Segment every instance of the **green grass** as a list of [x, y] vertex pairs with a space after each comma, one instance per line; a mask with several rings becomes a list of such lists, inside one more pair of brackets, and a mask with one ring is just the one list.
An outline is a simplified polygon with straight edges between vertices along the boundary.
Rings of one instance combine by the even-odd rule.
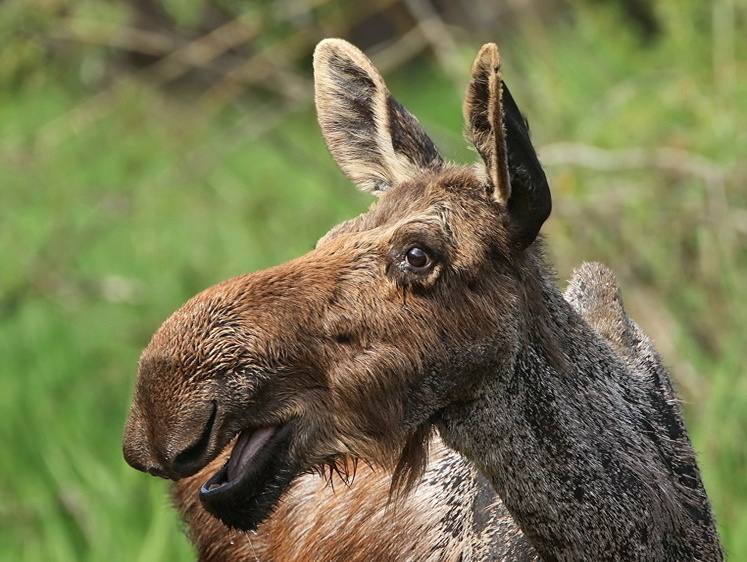
[[[228, 109], [218, 115], [143, 84], [122, 83], [102, 98], [67, 68], [40, 64], [32, 75], [0, 90], [0, 358], [0, 441], [5, 449], [0, 457], [0, 558], [19, 560], [187, 560], [192, 553], [166, 496], [166, 483], [130, 470], [121, 458], [120, 439], [140, 351], [163, 319], [194, 293], [228, 277], [286, 260], [306, 251], [331, 226], [366, 209], [369, 200], [350, 186], [328, 157], [309, 107], [284, 116], [266, 134], [254, 134], [257, 112]], [[544, 147], [555, 198], [554, 214], [545, 231], [562, 279], [582, 260], [602, 260], [618, 272], [630, 310], [656, 341], [681, 388], [686, 415], [728, 553], [733, 560], [747, 559], [747, 389], [743, 330], [747, 320], [747, 181], [747, 41], [731, 27], [745, 23], [744, 9], [726, 0], [709, 4], [666, 0], [657, 4], [666, 30], [658, 42], [644, 47], [624, 30], [613, 12], [578, 5], [573, 20], [543, 27], [535, 22], [499, 38], [511, 89], [531, 119], [536, 145]], [[453, 82], [430, 68], [390, 77], [391, 89], [417, 114], [452, 158], [471, 158], [460, 141], [460, 102]], [[612, 150], [610, 170], [574, 165], [581, 144]], [[628, 164], [626, 150], [641, 147], [648, 155], [663, 147], [678, 150], [675, 162]], [[463, 89], [475, 44], [461, 46], [464, 57]], [[717, 10], [734, 9], [736, 24], [725, 23]], [[558, 152], [547, 144], [577, 143]]]

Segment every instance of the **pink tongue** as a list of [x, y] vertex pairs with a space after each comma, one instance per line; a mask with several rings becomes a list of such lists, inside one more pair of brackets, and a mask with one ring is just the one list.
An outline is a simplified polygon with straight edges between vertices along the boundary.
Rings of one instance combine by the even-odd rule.
[[253, 458], [262, 447], [266, 444], [276, 431], [277, 427], [269, 427], [256, 430], [252, 433], [247, 431], [242, 432], [239, 436], [234, 447], [227, 466], [227, 471], [228, 481], [231, 482], [244, 473]]

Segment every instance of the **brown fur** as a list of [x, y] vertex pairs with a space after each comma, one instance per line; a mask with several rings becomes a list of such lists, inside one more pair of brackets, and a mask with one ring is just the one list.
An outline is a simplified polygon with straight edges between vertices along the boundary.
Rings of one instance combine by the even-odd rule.
[[363, 464], [356, 467], [354, 476], [344, 481], [338, 476], [303, 475], [295, 482], [272, 516], [252, 534], [228, 528], [204, 510], [199, 501], [197, 492], [203, 481], [226, 461], [230, 451], [226, 450], [199, 473], [176, 482], [173, 491], [176, 505], [188, 524], [188, 532], [201, 560], [216, 562], [230, 561], [299, 562], [314, 560], [349, 562], [377, 560], [418, 561], [475, 561], [496, 559], [509, 546], [526, 560], [536, 559], [520, 532], [494, 494], [488, 482], [478, 479], [474, 471], [436, 439], [422, 483], [415, 492], [400, 501], [392, 501], [389, 494], [391, 478], [385, 471]]
[[[416, 496], [407, 496], [396, 502], [390, 502], [391, 479], [387, 473], [364, 464], [354, 467], [348, 465], [344, 477], [308, 475], [301, 476], [270, 519], [253, 534], [229, 528], [204, 510], [199, 501], [198, 492], [203, 482], [226, 462], [231, 450], [231, 445], [197, 474], [177, 481], [172, 490], [176, 507], [188, 524], [188, 533], [201, 560], [214, 562], [265, 561], [303, 562], [312, 558], [330, 562], [363, 560], [446, 560], [450, 559], [534, 561], [537, 557], [500, 501], [482, 480], [474, 488], [468, 484], [456, 492], [446, 486], [435, 494], [421, 488]], [[565, 295], [588, 323], [613, 346], [618, 354], [633, 361], [645, 361], [653, 350], [647, 338], [640, 332], [633, 336], [634, 325], [624, 309], [615, 277], [601, 264], [584, 264], [573, 276]], [[445, 544], [439, 542], [446, 535], [440, 528], [439, 513], [444, 513], [447, 505], [459, 499], [473, 504], [448, 515], [453, 522], [459, 515], [474, 526]], [[446, 480], [441, 467], [450, 466], [449, 474], [461, 469], [460, 460], [437, 440], [432, 445], [427, 471], [440, 481]]]
[[[415, 119], [392, 99], [380, 76], [361, 52], [339, 39], [322, 41], [315, 56], [319, 121], [330, 149], [342, 169], [362, 188], [382, 193], [368, 213], [334, 228], [310, 253], [285, 264], [232, 279], [199, 293], [164, 323], [142, 355], [134, 400], [124, 439], [125, 458], [136, 468], [176, 479], [193, 476], [217, 457], [235, 436], [272, 435], [234, 480], [216, 474], [214, 484], [200, 492], [203, 505], [231, 525], [252, 530], [280, 510], [302, 474], [319, 467], [359, 458], [394, 475], [411, 497], [422, 488], [431, 428], [437, 426], [446, 444], [464, 454], [489, 480], [516, 524], [544, 560], [717, 560], [721, 553], [711, 511], [666, 370], [647, 339], [624, 312], [610, 273], [582, 268], [565, 299], [557, 289], [536, 236], [551, 209], [549, 186], [530, 141], [527, 126], [499, 74], [497, 48], [485, 46], [476, 59], [466, 107], [469, 134], [484, 157], [484, 167], [468, 169], [444, 163]], [[496, 520], [485, 528], [502, 539], [521, 534], [504, 533]], [[439, 527], [430, 536], [438, 543], [452, 531]], [[441, 483], [447, 472], [436, 461], [434, 474]], [[503, 557], [518, 557], [509, 538]], [[374, 533], [373, 538], [398, 543], [395, 538]]]

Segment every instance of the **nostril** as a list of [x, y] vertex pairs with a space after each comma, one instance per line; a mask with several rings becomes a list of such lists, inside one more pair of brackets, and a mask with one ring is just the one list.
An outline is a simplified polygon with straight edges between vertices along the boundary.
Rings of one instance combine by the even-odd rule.
[[160, 466], [154, 465], [152, 459], [144, 459], [138, 456], [131, 454], [129, 450], [125, 450], [125, 460], [130, 466], [138, 470], [154, 476], [169, 479], [168, 475]]
[[166, 479], [169, 479], [169, 477], [162, 469], [155, 467], [149, 467], [144, 471], [151, 475]]
[[179, 477], [184, 477], [192, 475], [202, 468], [205, 463], [205, 457], [209, 444], [216, 418], [217, 409], [214, 403], [213, 408], [210, 416], [199, 438], [176, 455], [171, 465], [172, 471]]

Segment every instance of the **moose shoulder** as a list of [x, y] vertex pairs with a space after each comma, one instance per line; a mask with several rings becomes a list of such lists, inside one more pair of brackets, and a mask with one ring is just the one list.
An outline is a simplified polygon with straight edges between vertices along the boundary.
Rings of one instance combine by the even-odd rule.
[[708, 501], [667, 374], [648, 340], [625, 314], [608, 272], [585, 265], [566, 298], [557, 289], [537, 236], [551, 209], [549, 186], [530, 141], [525, 122], [501, 77], [497, 47], [489, 43], [476, 56], [464, 108], [468, 137], [484, 161], [471, 169], [444, 162], [416, 119], [391, 97], [380, 75], [361, 51], [341, 40], [325, 40], [317, 47], [314, 64], [318, 118], [330, 151], [342, 170], [361, 188], [380, 196], [368, 212], [331, 230], [311, 252], [288, 263], [228, 280], [195, 296], [162, 325], [143, 354], [124, 443], [126, 461], [138, 469], [178, 480], [202, 470], [236, 437], [230, 459], [200, 489], [203, 506], [231, 526], [251, 530], [268, 517], [300, 474], [355, 458], [392, 471], [395, 496], [415, 487], [428, 463], [427, 446], [436, 427], [447, 445], [463, 454], [487, 478], [539, 556], [548, 560], [642, 559], [651, 560], [716, 560], [722, 557]]

